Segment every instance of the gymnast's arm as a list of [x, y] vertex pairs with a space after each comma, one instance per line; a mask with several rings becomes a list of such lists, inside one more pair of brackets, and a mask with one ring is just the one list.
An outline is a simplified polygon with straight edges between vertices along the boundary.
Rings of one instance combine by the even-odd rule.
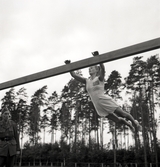
[[[103, 63], [98, 64], [100, 65], [99, 78], [100, 81], [104, 81], [105, 73], [105, 68]], [[94, 56], [99, 56], [99, 52], [97, 51], [96, 51], [91, 54]]]
[[103, 63], [100, 63], [100, 76], [99, 77], [100, 81], [104, 81], [105, 73], [105, 68]]
[[[72, 77], [76, 79], [78, 81], [82, 83], [86, 84], [86, 78], [82, 77], [78, 75], [73, 71], [70, 72], [70, 73]], [[70, 64], [70, 60], [66, 60], [65, 63], [66, 64]]]
[[73, 71], [70, 72], [70, 73], [72, 77], [76, 79], [78, 81], [82, 83], [86, 84], [86, 78], [82, 77], [78, 75]]

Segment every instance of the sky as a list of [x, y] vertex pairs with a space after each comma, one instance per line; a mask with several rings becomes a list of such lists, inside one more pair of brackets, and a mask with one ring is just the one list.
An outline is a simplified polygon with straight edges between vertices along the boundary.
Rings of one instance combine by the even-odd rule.
[[[100, 54], [105, 53], [160, 37], [160, 0], [86, 0], [0, 0], [0, 56], [1, 60], [0, 71], [0, 83], [56, 67], [64, 65], [64, 61], [69, 59], [73, 62], [92, 57], [91, 52], [98, 50]], [[26, 88], [28, 95], [33, 95], [36, 90], [46, 85], [48, 86], [48, 91], [50, 94], [55, 91], [60, 92], [69, 81], [71, 77], [69, 73], [18, 86], [14, 89]], [[122, 59], [116, 61], [105, 63], [106, 75], [109, 75], [111, 71], [116, 70], [124, 77], [126, 77], [129, 71], [133, 58], [133, 56], [128, 58]], [[145, 59], [152, 55], [159, 54], [160, 50], [159, 49], [141, 54]], [[0, 91], [0, 98], [2, 98], [7, 90], [7, 89]], [[83, 71], [84, 76], [88, 76], [87, 68], [81, 71]]]

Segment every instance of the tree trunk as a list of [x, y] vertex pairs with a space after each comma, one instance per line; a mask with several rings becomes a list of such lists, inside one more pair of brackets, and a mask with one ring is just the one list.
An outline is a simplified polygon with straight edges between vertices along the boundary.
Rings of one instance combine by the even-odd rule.
[[54, 129], [52, 129], [51, 134], [51, 142], [53, 145], [54, 141]]
[[45, 128], [44, 126], [43, 135], [43, 144], [45, 144]]
[[147, 157], [146, 146], [146, 142], [145, 131], [144, 118], [144, 113], [142, 107], [142, 90], [140, 87], [140, 99], [141, 97], [140, 102], [140, 108], [142, 120], [142, 132], [144, 147], [144, 159], [145, 167], [147, 167]]
[[114, 158], [114, 167], [116, 167], [116, 124], [114, 122], [114, 126], [113, 137], [113, 144]]
[[124, 128], [124, 140], [125, 150], [126, 148], [126, 132], [125, 125], [123, 126]]
[[75, 154], [77, 151], [77, 147], [76, 149], [77, 141], [77, 135], [78, 121], [78, 110], [76, 110], [76, 114], [75, 123], [75, 139], [74, 143], [75, 147]]
[[99, 127], [98, 129], [99, 125], [99, 121], [97, 115], [96, 117], [96, 125], [97, 123], [96, 127], [97, 125], [96, 130], [97, 128], [96, 132], [97, 136], [96, 134], [97, 139], [97, 143], [98, 147], [97, 145], [99, 151]]
[[152, 122], [151, 120], [152, 124], [152, 130], [153, 132], [152, 131], [153, 135], [154, 149], [155, 160], [156, 162], [156, 167], [158, 167], [158, 163], [157, 150], [157, 140], [155, 127], [154, 122], [155, 118], [154, 117], [154, 98], [153, 85], [151, 89], [152, 89], [151, 98], [152, 96], [152, 103], [150, 103], [151, 109], [151, 116]]
[[101, 122], [100, 131], [100, 138], [101, 148], [103, 151], [103, 118], [101, 118]]
[[90, 112], [89, 114], [89, 148], [90, 150], [91, 140], [91, 135], [90, 134], [91, 130], [91, 126], [90, 123], [91, 125], [90, 120]]

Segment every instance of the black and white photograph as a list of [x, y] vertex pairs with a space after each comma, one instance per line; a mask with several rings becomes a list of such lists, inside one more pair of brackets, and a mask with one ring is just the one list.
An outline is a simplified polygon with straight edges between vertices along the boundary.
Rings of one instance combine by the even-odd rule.
[[16, 167], [20, 166], [51, 167], [160, 167], [160, 161], [160, 0], [154, 0], [0, 0], [0, 113], [0, 167]]

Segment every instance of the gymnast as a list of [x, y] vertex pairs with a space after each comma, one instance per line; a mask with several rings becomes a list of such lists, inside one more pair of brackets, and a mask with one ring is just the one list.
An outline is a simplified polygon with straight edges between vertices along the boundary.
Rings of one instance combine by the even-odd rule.
[[[105, 117], [115, 122], [115, 123], [119, 123], [127, 125], [134, 133], [135, 129], [138, 131], [142, 131], [142, 128], [138, 121], [134, 119], [130, 113], [123, 111], [117, 103], [109, 96], [105, 94], [104, 93], [104, 86], [105, 68], [102, 62], [100, 65], [96, 65], [89, 67], [89, 72], [90, 76], [89, 78], [85, 78], [81, 76], [78, 75], [73, 71], [70, 72], [71, 76], [77, 80], [78, 81], [85, 84], [86, 88], [87, 91], [96, 110], [98, 115], [102, 117]], [[99, 55], [98, 51], [96, 51], [91, 54], [94, 56], [99, 56]], [[71, 61], [66, 59], [65, 64], [70, 64]]]

